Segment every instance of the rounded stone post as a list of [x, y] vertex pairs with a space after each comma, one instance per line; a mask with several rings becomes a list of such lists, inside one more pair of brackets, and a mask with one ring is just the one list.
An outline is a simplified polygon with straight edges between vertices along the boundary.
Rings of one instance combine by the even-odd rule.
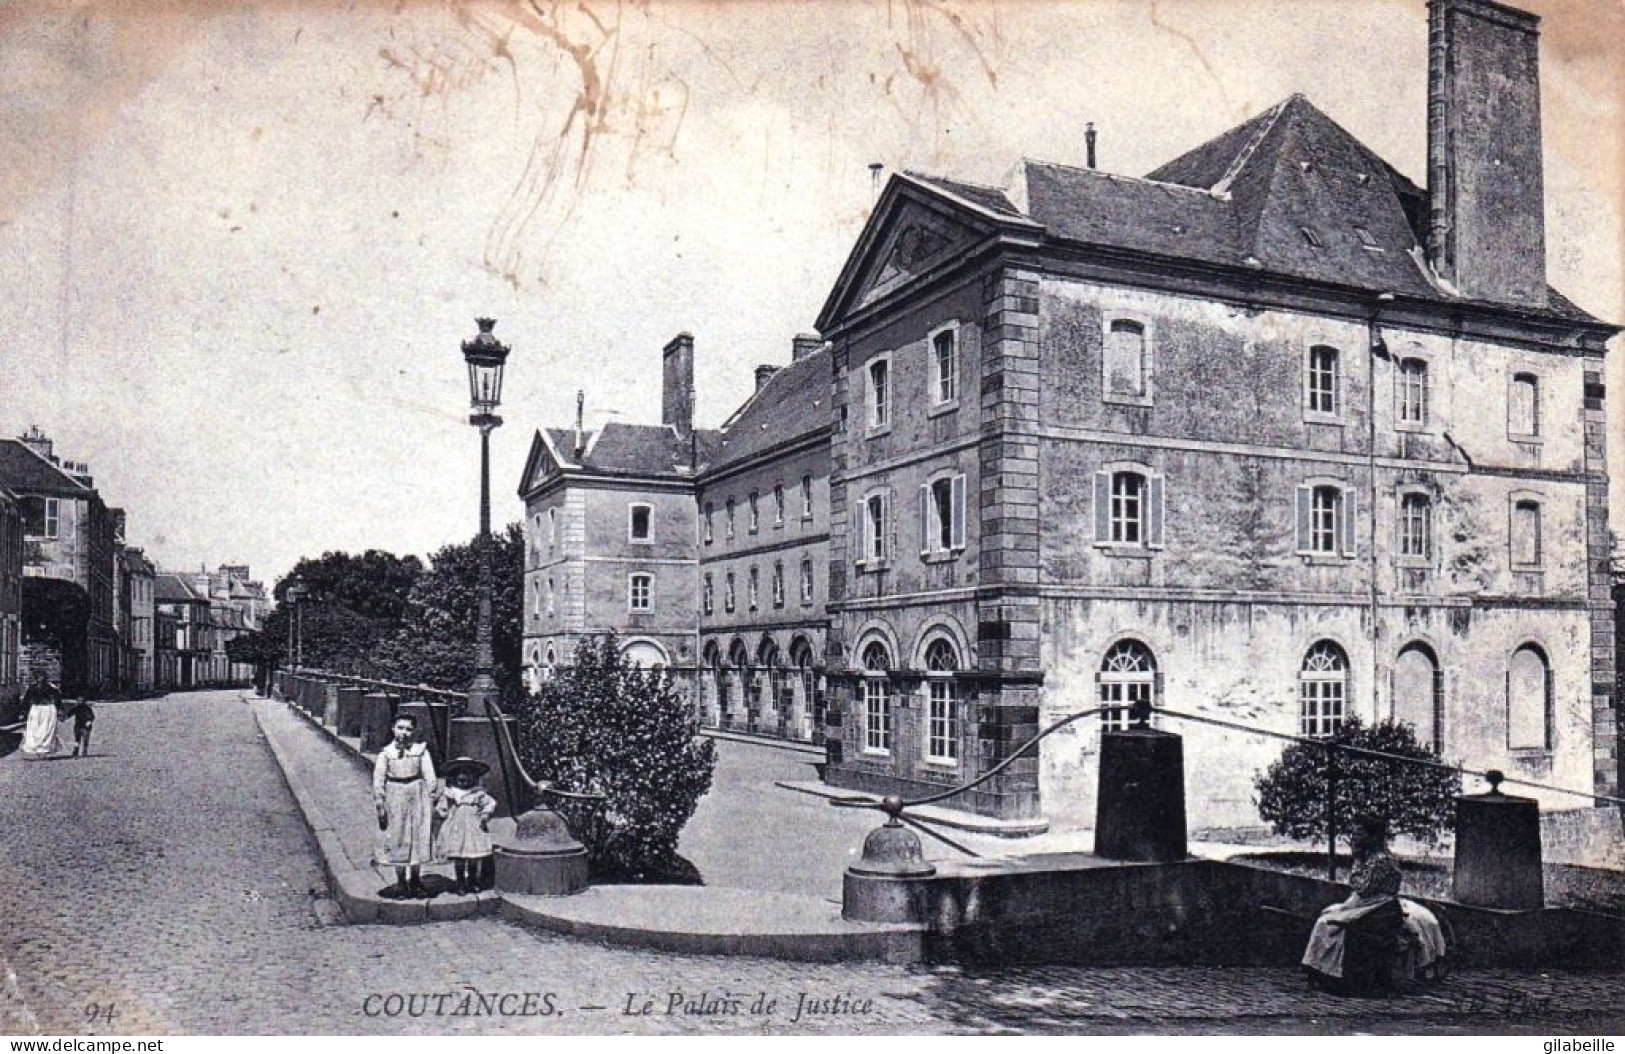
[[1462, 904], [1499, 909], [1538, 909], [1544, 906], [1541, 841], [1538, 803], [1532, 799], [1501, 794], [1498, 787], [1503, 775], [1495, 769], [1485, 774], [1492, 787], [1486, 794], [1460, 796], [1456, 800], [1456, 836], [1454, 856], [1453, 898]]

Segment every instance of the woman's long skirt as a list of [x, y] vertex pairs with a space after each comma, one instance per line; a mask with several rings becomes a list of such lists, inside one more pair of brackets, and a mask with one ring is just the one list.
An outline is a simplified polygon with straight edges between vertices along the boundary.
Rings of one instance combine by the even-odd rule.
[[422, 865], [432, 861], [431, 827], [432, 811], [428, 782], [422, 778], [408, 783], [389, 782], [385, 785], [384, 796], [386, 827], [382, 834], [377, 863], [396, 866]]
[[29, 709], [24, 737], [20, 746], [21, 753], [26, 757], [36, 759], [49, 757], [58, 753], [61, 747], [58, 731], [58, 713], [54, 704], [36, 704]]

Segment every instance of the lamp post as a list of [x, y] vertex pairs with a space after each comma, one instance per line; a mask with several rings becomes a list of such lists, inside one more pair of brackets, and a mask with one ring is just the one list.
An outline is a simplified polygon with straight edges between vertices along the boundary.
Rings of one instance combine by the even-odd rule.
[[302, 581], [297, 580], [286, 589], [284, 595], [293, 605], [293, 612], [289, 622], [289, 652], [295, 668], [302, 668], [302, 602], [308, 591]]
[[511, 349], [498, 341], [493, 332], [497, 320], [490, 318], [477, 318], [479, 333], [471, 340], [461, 342], [462, 353], [467, 364], [472, 412], [468, 422], [479, 429], [481, 445], [480, 499], [478, 545], [480, 552], [476, 633], [475, 673], [467, 695], [467, 704], [477, 714], [497, 699], [492, 648], [492, 578], [490, 562], [490, 485], [489, 447], [491, 432], [504, 422], [494, 413], [499, 405], [505, 362]]

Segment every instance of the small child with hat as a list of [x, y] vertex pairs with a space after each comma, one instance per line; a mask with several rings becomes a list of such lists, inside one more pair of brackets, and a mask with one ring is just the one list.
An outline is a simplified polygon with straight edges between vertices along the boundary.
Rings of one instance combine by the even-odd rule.
[[452, 860], [455, 870], [455, 891], [459, 894], [472, 894], [489, 887], [493, 847], [488, 831], [489, 821], [498, 805], [480, 782], [490, 767], [484, 763], [465, 756], [454, 759], [445, 766], [447, 785], [437, 805], [437, 812], [443, 819], [439, 834], [443, 854]]

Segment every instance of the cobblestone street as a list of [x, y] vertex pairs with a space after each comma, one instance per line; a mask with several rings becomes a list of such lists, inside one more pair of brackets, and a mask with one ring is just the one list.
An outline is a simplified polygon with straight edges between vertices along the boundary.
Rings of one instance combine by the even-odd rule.
[[[102, 706], [94, 756], [84, 760], [0, 760], [0, 819], [6, 830], [0, 877], [0, 1034], [218, 1033], [971, 1032], [1431, 1031], [1484, 1032], [1620, 1029], [1625, 980], [1616, 975], [1468, 974], [1429, 992], [1375, 1003], [1308, 994], [1290, 970], [1032, 968], [985, 973], [943, 968], [803, 964], [740, 958], [693, 957], [615, 948], [533, 932], [492, 918], [409, 927], [345, 925], [328, 898], [318, 858], [245, 701], [219, 691]], [[841, 995], [870, 1005], [866, 1014], [793, 1018], [801, 992], [816, 1000]], [[674, 992], [690, 1003], [737, 1000], [738, 1014], [666, 1014]], [[539, 993], [528, 1009], [557, 1011], [547, 1016], [506, 1016], [524, 1005], [524, 993]], [[629, 996], [652, 1001], [653, 1014], [624, 1015]], [[758, 992], [778, 1001], [772, 1014], [750, 1013]], [[389, 994], [419, 998], [389, 1004]]]

